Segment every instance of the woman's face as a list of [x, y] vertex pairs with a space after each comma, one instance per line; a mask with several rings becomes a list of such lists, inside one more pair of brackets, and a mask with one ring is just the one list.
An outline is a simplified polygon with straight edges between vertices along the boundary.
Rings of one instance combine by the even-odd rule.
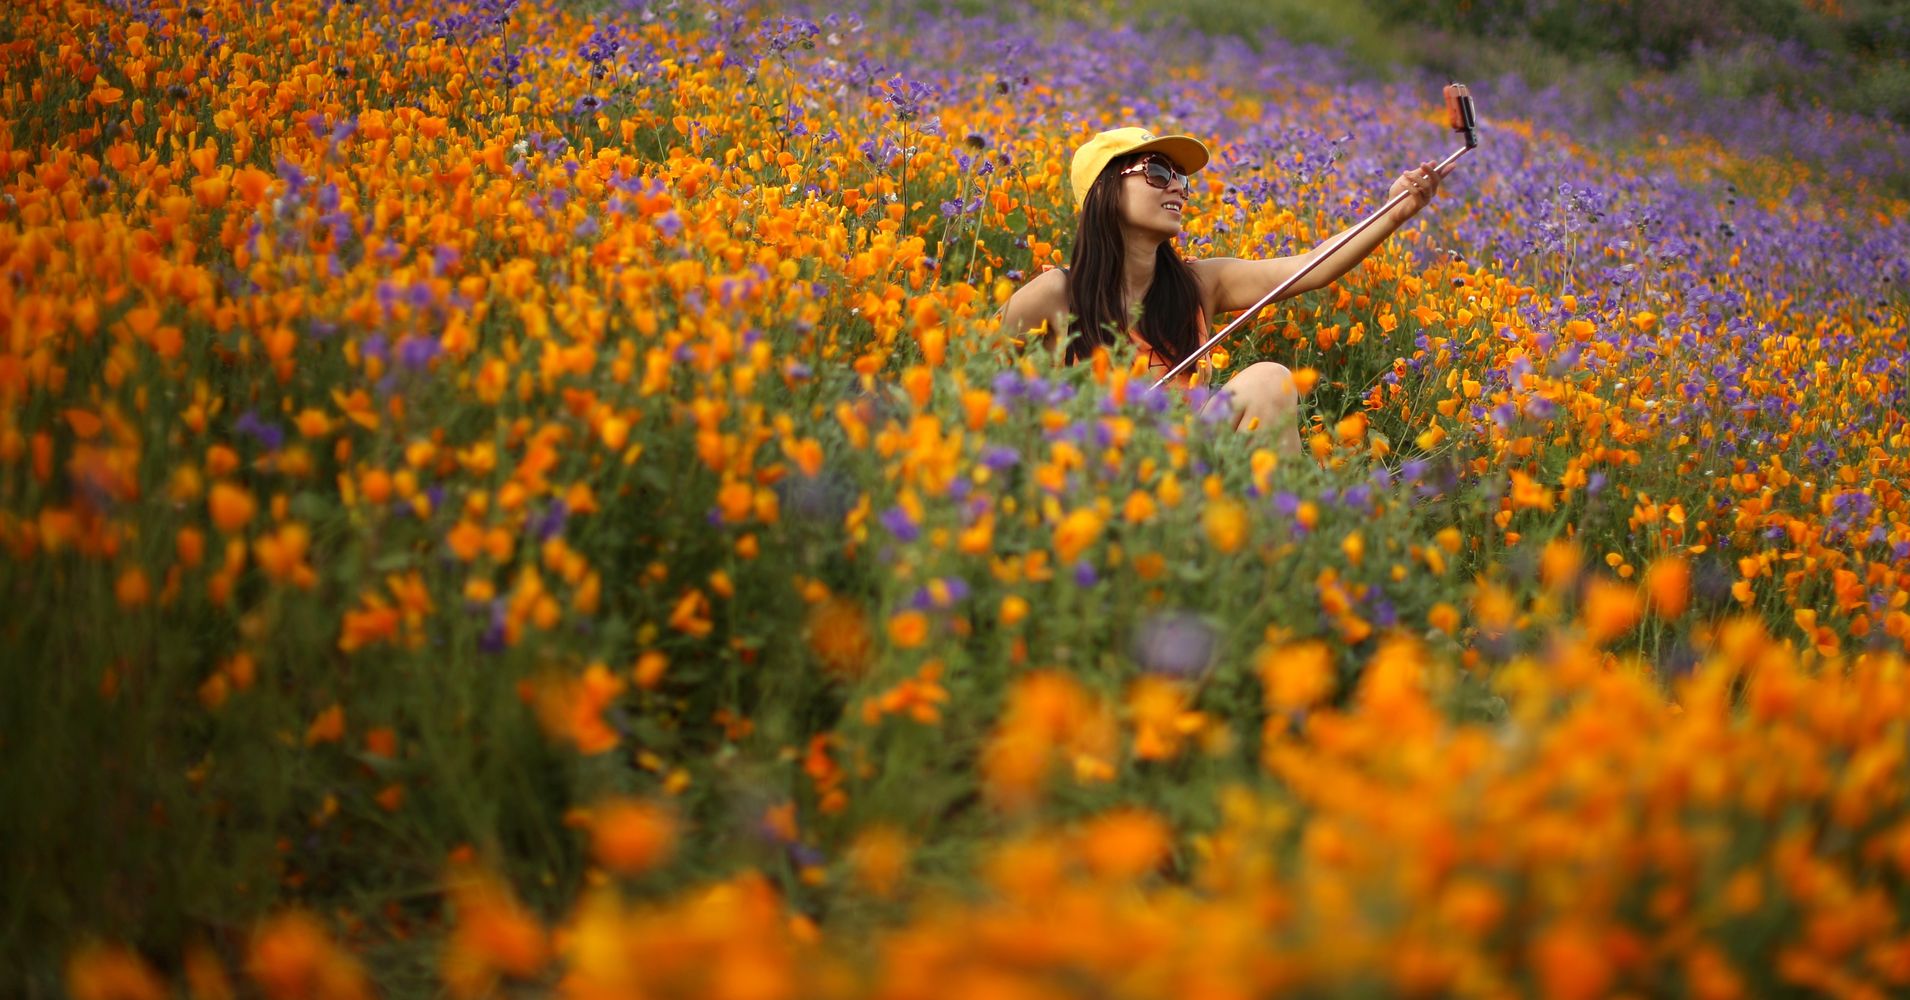
[[[1130, 166], [1121, 180], [1121, 217], [1125, 228], [1146, 233], [1155, 233], [1170, 237], [1180, 234], [1192, 182], [1165, 157], [1153, 154], [1143, 157]], [[1165, 188], [1153, 186], [1164, 181]]]

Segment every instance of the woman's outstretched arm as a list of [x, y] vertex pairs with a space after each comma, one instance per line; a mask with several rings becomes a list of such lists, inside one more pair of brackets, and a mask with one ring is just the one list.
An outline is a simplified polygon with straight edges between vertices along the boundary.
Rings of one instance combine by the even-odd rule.
[[[1400, 175], [1388, 191], [1387, 200], [1405, 190], [1411, 194], [1384, 217], [1351, 239], [1286, 291], [1282, 298], [1325, 287], [1349, 271], [1429, 202], [1438, 189], [1439, 177], [1432, 162], [1428, 161]], [[1305, 254], [1259, 260], [1232, 258], [1211, 258], [1194, 262], [1215, 289], [1215, 308], [1220, 314], [1250, 308], [1304, 267], [1345, 234], [1343, 230]]]

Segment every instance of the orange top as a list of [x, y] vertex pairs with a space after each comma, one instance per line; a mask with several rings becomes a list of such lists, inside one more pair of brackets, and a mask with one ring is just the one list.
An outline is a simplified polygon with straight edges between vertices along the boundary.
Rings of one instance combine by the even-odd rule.
[[[1202, 384], [1211, 374], [1211, 354], [1202, 358], [1191, 367], [1180, 372], [1168, 384], [1184, 392], [1196, 384], [1195, 375], [1199, 376]], [[1130, 329], [1128, 333], [1129, 338], [1147, 359], [1150, 380], [1158, 378], [1172, 368], [1173, 364], [1161, 358], [1147, 344], [1137, 331]], [[1204, 307], [1197, 306], [1197, 340], [1203, 344], [1210, 335], [1204, 312]]]
[[[1190, 368], [1175, 376], [1168, 384], [1184, 392], [1197, 384], [1202, 384], [1211, 374], [1211, 355], [1200, 359]], [[1173, 363], [1165, 360], [1152, 350], [1136, 330], [1130, 329], [1127, 336], [1147, 360], [1150, 380], [1157, 379], [1173, 367]], [[1204, 344], [1210, 335], [1203, 306], [1197, 306], [1197, 341]], [[1069, 272], [1067, 267], [1057, 267], [1065, 276]], [[1200, 377], [1200, 382], [1196, 383], [1196, 376]]]

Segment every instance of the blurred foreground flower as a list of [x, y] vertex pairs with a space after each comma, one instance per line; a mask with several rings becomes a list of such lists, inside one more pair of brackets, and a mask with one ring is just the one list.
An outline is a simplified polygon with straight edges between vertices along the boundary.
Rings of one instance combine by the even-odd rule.
[[909, 838], [899, 830], [887, 825], [876, 825], [860, 832], [848, 851], [848, 858], [857, 881], [870, 892], [882, 898], [888, 898], [894, 895], [908, 868], [912, 847]]
[[827, 671], [846, 679], [857, 679], [867, 672], [873, 649], [873, 641], [866, 615], [856, 603], [842, 598], [831, 596], [813, 606], [809, 613], [806, 630], [809, 645]]
[[72, 955], [67, 964], [66, 987], [72, 1000], [164, 1000], [171, 995], [164, 982], [145, 960], [129, 949], [114, 945], [92, 944], [83, 947]]
[[651, 871], [667, 861], [673, 853], [677, 837], [677, 822], [671, 810], [661, 804], [626, 798], [619, 798], [600, 803], [593, 808], [590, 823], [592, 857], [600, 864], [614, 872], [629, 875]]
[[302, 911], [291, 911], [269, 918], [253, 935], [245, 969], [268, 1000], [368, 1000], [372, 995], [366, 975], [355, 957], [334, 942], [315, 917]]
[[1213, 662], [1218, 642], [1218, 632], [1208, 621], [1198, 615], [1179, 611], [1164, 611], [1151, 614], [1141, 622], [1133, 634], [1132, 655], [1145, 671], [1177, 677], [1188, 678], [1204, 673]]
[[501, 975], [524, 979], [538, 974], [551, 955], [548, 935], [541, 923], [522, 906], [505, 883], [489, 873], [464, 872], [455, 874], [450, 897], [456, 920], [442, 959], [442, 973], [447, 987], [457, 997], [478, 997], [492, 993]]
[[621, 736], [604, 718], [623, 689], [625, 683], [601, 663], [591, 663], [581, 676], [553, 673], [526, 684], [525, 695], [535, 708], [538, 720], [552, 739], [572, 743], [581, 753], [592, 755], [605, 752], [617, 746]]
[[1007, 708], [983, 752], [982, 766], [987, 792], [994, 803], [1012, 810], [1033, 805], [1043, 793], [1052, 767], [1064, 765], [1080, 783], [1096, 783], [1110, 780], [1116, 775], [1112, 760], [1118, 736], [1114, 714], [1107, 702], [1064, 673], [1045, 671], [1022, 677], [1009, 692]]
[[1118, 881], [1133, 880], [1157, 868], [1165, 859], [1171, 846], [1171, 830], [1159, 816], [1144, 810], [1123, 808], [1095, 817], [1083, 827], [1080, 840], [1082, 856], [1090, 870], [1098, 876]]

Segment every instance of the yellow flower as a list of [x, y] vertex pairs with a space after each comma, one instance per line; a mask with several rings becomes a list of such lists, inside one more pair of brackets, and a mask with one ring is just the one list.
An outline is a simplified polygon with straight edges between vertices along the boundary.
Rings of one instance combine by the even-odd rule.
[[706, 636], [714, 629], [710, 616], [710, 604], [708, 599], [699, 589], [691, 588], [682, 595], [669, 617], [669, 626], [690, 636], [700, 638]]
[[660, 651], [650, 650], [640, 654], [632, 672], [633, 678], [640, 689], [652, 690], [660, 684], [668, 668], [668, 658]]
[[1660, 617], [1669, 620], [1679, 618], [1686, 609], [1688, 602], [1690, 575], [1689, 565], [1680, 557], [1673, 555], [1654, 561], [1646, 571], [1644, 585], [1652, 611]]
[[631, 428], [630, 421], [620, 416], [613, 415], [605, 418], [598, 426], [598, 432], [600, 439], [607, 448], [613, 451], [620, 451], [627, 441]]
[[848, 858], [857, 881], [876, 896], [887, 898], [892, 897], [908, 869], [912, 847], [907, 836], [893, 827], [877, 824], [858, 833], [848, 852]]
[[120, 575], [115, 585], [116, 598], [121, 607], [130, 609], [145, 605], [151, 598], [151, 585], [143, 569], [137, 566], [128, 566]]
[[1336, 687], [1335, 670], [1330, 650], [1323, 642], [1311, 641], [1291, 645], [1263, 647], [1255, 662], [1269, 710], [1288, 711], [1306, 708], [1319, 703], [1331, 695]]
[[213, 485], [208, 498], [209, 511], [214, 524], [222, 531], [228, 534], [238, 533], [250, 520], [256, 511], [256, 502], [247, 491], [229, 483], [221, 482]]
[[269, 577], [307, 590], [317, 585], [317, 575], [304, 559], [311, 543], [309, 530], [300, 523], [286, 523], [277, 531], [260, 538], [255, 548], [259, 568]]
[[922, 645], [928, 637], [929, 629], [929, 620], [926, 614], [919, 610], [909, 609], [898, 613], [890, 618], [887, 629], [890, 642], [901, 649], [910, 649]]
[[625, 683], [601, 663], [591, 663], [581, 676], [552, 674], [529, 685], [529, 695], [540, 722], [548, 735], [571, 744], [582, 754], [592, 755], [608, 752], [620, 743], [620, 735], [604, 720], [604, 713], [622, 692]]
[[94, 944], [81, 948], [68, 960], [66, 972], [67, 991], [73, 1000], [165, 1000], [171, 995], [164, 982], [145, 960], [135, 952], [120, 946]]
[[1309, 452], [1317, 462], [1325, 463], [1332, 453], [1333, 445], [1332, 440], [1325, 432], [1313, 433], [1308, 439], [1307, 444]]
[[739, 523], [748, 519], [752, 513], [754, 502], [754, 492], [747, 482], [732, 480], [723, 484], [718, 493], [717, 503], [723, 519], [726, 523]]
[[1335, 424], [1334, 436], [1339, 445], [1350, 448], [1355, 447], [1365, 438], [1368, 421], [1364, 414], [1357, 412], [1342, 419]]
[[1010, 691], [1007, 706], [981, 757], [984, 783], [991, 800], [1010, 809], [1032, 805], [1043, 790], [1049, 771], [1058, 760], [1072, 764], [1079, 780], [1088, 781], [1109, 778], [1107, 762], [1114, 751], [1119, 732], [1109, 707], [1069, 675], [1055, 671], [1044, 671], [1021, 677]]
[[305, 735], [305, 742], [307, 746], [330, 742], [337, 742], [342, 739], [345, 729], [343, 707], [335, 703], [318, 713], [310, 724]]
[[1245, 545], [1250, 529], [1250, 516], [1244, 505], [1230, 496], [1224, 496], [1209, 503], [1203, 512], [1203, 526], [1207, 537], [1212, 546], [1221, 553], [1230, 554], [1240, 550]]
[[1533, 948], [1533, 958], [1544, 995], [1551, 1000], [1589, 1000], [1608, 995], [1613, 973], [1605, 951], [1589, 928], [1573, 923], [1564, 923], [1546, 929], [1537, 935]]
[[1136, 489], [1130, 493], [1123, 507], [1123, 518], [1130, 523], [1143, 523], [1153, 519], [1157, 514], [1159, 508], [1152, 495], [1144, 490]]
[[621, 798], [598, 804], [594, 809], [590, 825], [592, 856], [601, 866], [622, 874], [638, 874], [656, 869], [670, 857], [674, 849], [677, 825], [670, 809], [657, 804], [634, 799]]
[[1638, 621], [1641, 612], [1639, 595], [1635, 587], [1602, 577], [1592, 579], [1586, 590], [1582, 615], [1587, 634], [1595, 644], [1607, 642], [1630, 630]]
[[809, 645], [827, 671], [846, 678], [859, 678], [867, 669], [872, 649], [872, 639], [864, 613], [858, 605], [848, 600], [831, 596], [812, 606], [808, 615], [806, 632]]
[[536, 975], [549, 959], [551, 949], [548, 932], [501, 881], [490, 875], [466, 875], [453, 884], [450, 894], [456, 921], [443, 957], [442, 973], [451, 993], [459, 997], [477, 997], [492, 994], [499, 976], [507, 975], [522, 979]]
[[268, 1000], [309, 1000], [314, 997], [329, 1000], [369, 1000], [371, 993], [364, 971], [350, 953], [334, 943], [315, 918], [301, 911], [290, 911], [267, 920], [253, 936], [245, 968]]
[[1351, 565], [1357, 567], [1362, 564], [1365, 551], [1365, 545], [1363, 537], [1360, 532], [1355, 531], [1348, 534], [1342, 542], [1341, 547], [1342, 551]]
[[1540, 553], [1540, 579], [1544, 586], [1555, 591], [1564, 590], [1576, 582], [1582, 563], [1582, 554], [1577, 544], [1567, 539], [1555, 538], [1548, 542]]
[[1158, 815], [1139, 809], [1119, 809], [1094, 818], [1083, 829], [1080, 840], [1082, 855], [1091, 871], [1102, 877], [1118, 881], [1133, 880], [1157, 868], [1165, 858], [1171, 846], [1171, 831]]
[[1068, 514], [1054, 530], [1053, 545], [1058, 563], [1072, 563], [1098, 539], [1103, 528], [1103, 522], [1099, 513], [1091, 508], [1078, 508]]
[[323, 437], [331, 433], [332, 423], [329, 417], [321, 410], [314, 408], [305, 408], [293, 419], [302, 437], [314, 439]]
[[1181, 685], [1167, 678], [1144, 676], [1135, 680], [1129, 688], [1126, 701], [1129, 718], [1134, 728], [1133, 755], [1140, 760], [1171, 760], [1178, 756], [1187, 737], [1199, 731], [1207, 720], [1203, 713], [1188, 710], [1186, 689]]
[[1525, 473], [1515, 471], [1512, 475], [1512, 484], [1511, 499], [1515, 509], [1533, 509], [1552, 510], [1554, 502], [1551, 490]]

